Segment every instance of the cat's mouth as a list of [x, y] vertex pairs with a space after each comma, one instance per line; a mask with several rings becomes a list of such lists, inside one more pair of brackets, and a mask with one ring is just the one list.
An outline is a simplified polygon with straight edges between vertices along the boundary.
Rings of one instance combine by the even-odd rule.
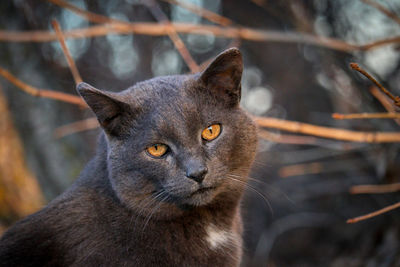
[[210, 191], [214, 191], [212, 190], [216, 189], [216, 187], [202, 187], [190, 194], [190, 197], [192, 197], [196, 195], [206, 193]]

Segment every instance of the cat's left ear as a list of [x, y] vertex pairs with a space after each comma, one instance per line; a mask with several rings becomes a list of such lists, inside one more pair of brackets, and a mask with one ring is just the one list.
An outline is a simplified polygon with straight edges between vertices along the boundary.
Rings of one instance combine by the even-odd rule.
[[230, 48], [219, 54], [201, 75], [200, 79], [212, 94], [223, 101], [231, 107], [238, 105], [241, 97], [241, 79], [243, 68], [243, 63], [240, 51], [236, 48]]
[[82, 97], [91, 109], [95, 114], [100, 124], [107, 134], [112, 136], [119, 137], [123, 136], [129, 132], [129, 121], [132, 120], [133, 115], [132, 113], [132, 109], [129, 104], [125, 103], [117, 93], [104, 91], [97, 89], [86, 83], [82, 82], [77, 85], [77, 90]]

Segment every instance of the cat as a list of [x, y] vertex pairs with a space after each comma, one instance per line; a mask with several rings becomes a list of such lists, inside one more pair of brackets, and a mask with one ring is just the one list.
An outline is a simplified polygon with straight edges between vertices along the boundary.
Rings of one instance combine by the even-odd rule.
[[16, 223], [0, 239], [0, 266], [239, 266], [242, 255], [242, 227], [240, 204], [250, 168], [255, 156], [257, 144], [257, 130], [253, 121], [239, 106], [241, 94], [242, 56], [238, 49], [232, 48], [220, 53], [202, 73], [159, 77], [138, 83], [130, 88], [118, 93], [99, 90], [85, 83], [81, 83], [76, 87], [79, 93], [97, 117], [102, 129], [96, 153], [72, 186], [41, 210]]

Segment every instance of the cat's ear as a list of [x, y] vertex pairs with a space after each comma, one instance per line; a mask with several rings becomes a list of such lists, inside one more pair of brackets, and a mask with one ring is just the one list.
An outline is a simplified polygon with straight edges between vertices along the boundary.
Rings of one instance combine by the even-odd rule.
[[201, 75], [200, 79], [206, 87], [213, 94], [230, 106], [235, 106], [239, 104], [241, 93], [241, 79], [243, 68], [243, 63], [240, 51], [236, 48], [230, 48], [219, 54]]
[[82, 97], [91, 109], [95, 114], [101, 126], [106, 132], [107, 134], [118, 137], [122, 136], [128, 132], [128, 125], [129, 119], [132, 115], [131, 108], [128, 104], [119, 99], [116, 93], [98, 90], [89, 84], [82, 82], [77, 85], [77, 90]]

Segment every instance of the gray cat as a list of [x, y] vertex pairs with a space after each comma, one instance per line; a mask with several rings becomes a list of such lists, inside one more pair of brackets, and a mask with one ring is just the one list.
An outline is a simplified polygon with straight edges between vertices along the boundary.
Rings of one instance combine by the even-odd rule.
[[18, 222], [5, 233], [0, 241], [0, 266], [239, 266], [242, 254], [242, 225], [240, 211], [240, 202], [257, 146], [256, 126], [239, 106], [241, 88], [240, 83], [243, 65], [240, 51], [234, 48], [225, 51], [216, 58], [204, 72], [198, 74], [160, 77], [139, 83], [119, 93], [100, 91], [85, 83], [79, 84], [77, 90], [95, 114], [103, 130], [95, 157], [90, 161], [77, 180], [69, 189], [38, 212]]

